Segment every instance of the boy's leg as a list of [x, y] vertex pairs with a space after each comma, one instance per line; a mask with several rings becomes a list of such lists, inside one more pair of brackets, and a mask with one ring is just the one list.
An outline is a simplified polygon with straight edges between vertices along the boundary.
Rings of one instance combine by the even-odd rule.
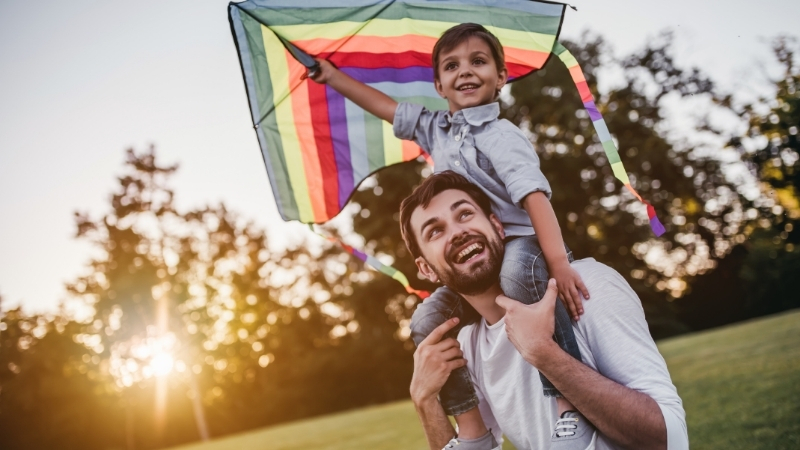
[[[501, 287], [506, 296], [526, 304], [531, 304], [540, 301], [546, 291], [549, 275], [544, 257], [537, 236], [521, 236], [507, 239], [505, 246], [505, 253], [500, 276]], [[577, 344], [569, 315], [560, 298], [556, 303], [555, 312], [555, 329], [554, 338], [560, 347], [576, 359], [581, 360], [580, 351]], [[544, 375], [540, 374], [543, 385], [545, 396], [554, 397], [561, 397], [560, 393]], [[567, 255], [570, 262], [573, 260], [571, 252], [567, 248]]]
[[[459, 294], [444, 286], [439, 288], [428, 298], [418, 305], [412, 316], [410, 326], [412, 339], [417, 346], [428, 336], [431, 331], [452, 317], [459, 317], [460, 323], [446, 336], [455, 338], [462, 326], [475, 322], [479, 315]], [[453, 371], [442, 388], [439, 395], [441, 404], [446, 414], [457, 416], [476, 407], [479, 403], [466, 366]]]

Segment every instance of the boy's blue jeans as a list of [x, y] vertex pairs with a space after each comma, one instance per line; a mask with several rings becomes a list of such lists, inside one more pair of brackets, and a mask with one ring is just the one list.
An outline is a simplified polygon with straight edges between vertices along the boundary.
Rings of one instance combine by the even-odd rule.
[[[543, 254], [537, 236], [508, 237], [505, 242], [505, 252], [500, 275], [500, 286], [506, 296], [526, 304], [536, 303], [544, 296], [549, 277]], [[480, 317], [467, 301], [458, 294], [444, 285], [417, 307], [412, 317], [410, 326], [412, 339], [417, 346], [434, 329], [452, 317], [460, 317], [459, 325], [450, 332], [452, 337], [456, 337], [461, 327], [477, 321]], [[477, 406], [478, 400], [466, 366], [453, 371], [439, 394], [441, 405], [447, 415], [459, 415]], [[554, 338], [561, 348], [577, 359], [581, 361], [580, 351], [576, 342], [569, 315], [562, 302], [557, 300], [555, 312], [555, 331]], [[560, 396], [558, 390], [540, 373], [545, 395], [551, 397]], [[572, 252], [567, 249], [568, 261], [573, 262]]]

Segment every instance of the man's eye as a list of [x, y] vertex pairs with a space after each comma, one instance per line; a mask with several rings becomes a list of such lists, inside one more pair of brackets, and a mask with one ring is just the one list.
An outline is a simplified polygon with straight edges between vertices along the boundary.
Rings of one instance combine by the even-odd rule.
[[464, 219], [467, 218], [472, 215], [472, 212], [470, 211], [464, 211], [459, 215], [460, 219]]
[[440, 233], [441, 231], [441, 229], [437, 228], [433, 228], [435, 229], [430, 230], [428, 234], [428, 239], [430, 239], [434, 237]]

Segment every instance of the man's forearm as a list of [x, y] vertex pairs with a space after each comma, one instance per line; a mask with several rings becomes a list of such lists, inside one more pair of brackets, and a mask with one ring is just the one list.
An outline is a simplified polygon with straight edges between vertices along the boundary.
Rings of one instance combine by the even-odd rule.
[[414, 401], [415, 408], [422, 424], [425, 435], [431, 450], [441, 450], [455, 435], [455, 431], [447, 417], [443, 409], [436, 398], [430, 398], [420, 401]]
[[667, 449], [667, 432], [664, 417], [657, 403], [647, 395], [621, 385], [601, 375], [575, 359], [555, 345], [553, 349], [542, 353], [535, 365], [554, 385], [604, 436], [626, 448], [637, 449]]

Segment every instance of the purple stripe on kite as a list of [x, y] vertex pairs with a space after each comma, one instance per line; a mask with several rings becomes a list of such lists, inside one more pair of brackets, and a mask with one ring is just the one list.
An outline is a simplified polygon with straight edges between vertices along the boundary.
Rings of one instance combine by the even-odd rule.
[[352, 254], [361, 260], [365, 262], [367, 262], [368, 258], [366, 254], [356, 249], [351, 247]]
[[433, 71], [432, 67], [413, 66], [401, 69], [391, 68], [377, 68], [379, 69], [345, 67], [341, 70], [347, 74], [363, 83], [390, 82], [404, 83], [416, 81], [423, 81], [430, 82], [433, 78]]
[[329, 119], [331, 130], [331, 135], [337, 169], [339, 190], [338, 194], [339, 204], [339, 209], [344, 207], [350, 195], [354, 190], [354, 180], [352, 164], [350, 153], [350, 146], [347, 129], [347, 123], [344, 97], [329, 86], [326, 86]]
[[663, 225], [659, 220], [657, 217], [654, 217], [650, 219], [650, 225], [652, 230], [657, 237], [663, 235], [666, 231], [664, 226]]
[[592, 122], [602, 119], [602, 115], [598, 110], [594, 101], [584, 102], [584, 106], [587, 111]]

